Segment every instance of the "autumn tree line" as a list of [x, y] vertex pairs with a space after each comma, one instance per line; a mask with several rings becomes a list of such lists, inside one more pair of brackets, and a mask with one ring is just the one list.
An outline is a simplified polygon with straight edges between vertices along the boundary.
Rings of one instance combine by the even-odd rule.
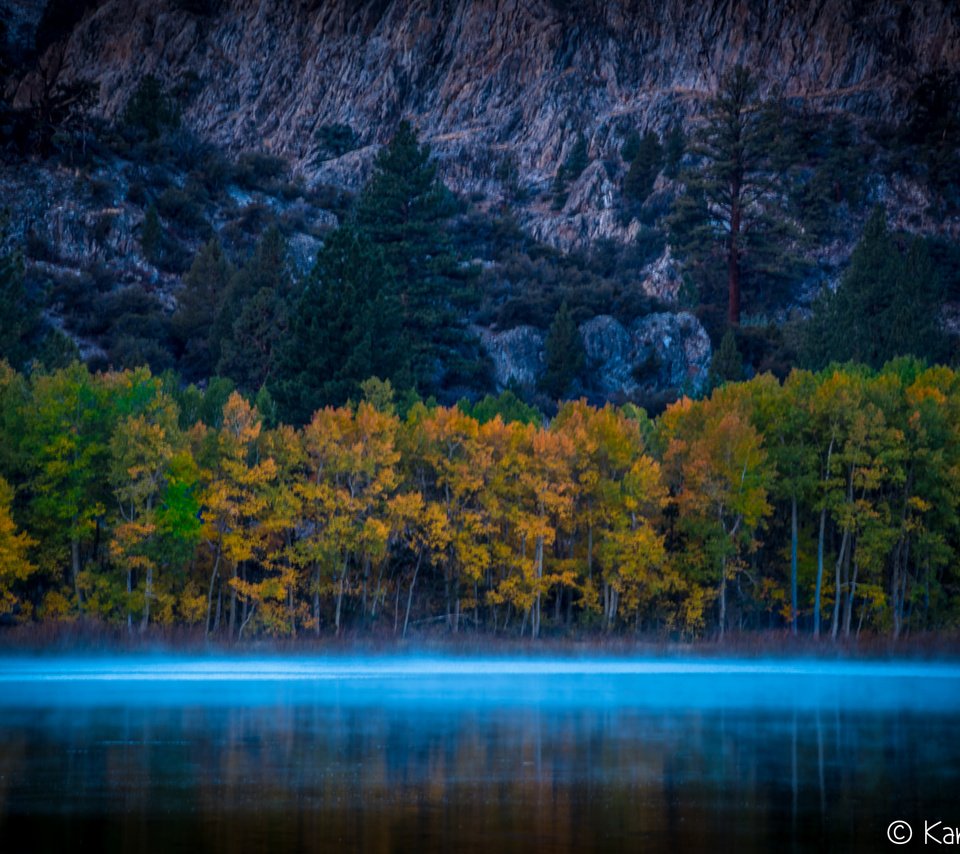
[[525, 637], [593, 632], [691, 637], [772, 628], [835, 638], [868, 632], [902, 634], [954, 627], [960, 617], [956, 553], [960, 540], [960, 374], [901, 358], [877, 372], [851, 366], [724, 384], [703, 400], [680, 399], [654, 421], [636, 406], [594, 408], [581, 400], [562, 404], [553, 420], [505, 417], [495, 403], [478, 412], [414, 402], [399, 412], [389, 383], [369, 380], [360, 403], [320, 409], [301, 429], [276, 422], [243, 395], [212, 385], [204, 391], [140, 369], [96, 374], [79, 364], [53, 372], [0, 370], [0, 608], [3, 624], [86, 620], [126, 626], [130, 632], [177, 624], [220, 639], [373, 633], [383, 637], [442, 631]]

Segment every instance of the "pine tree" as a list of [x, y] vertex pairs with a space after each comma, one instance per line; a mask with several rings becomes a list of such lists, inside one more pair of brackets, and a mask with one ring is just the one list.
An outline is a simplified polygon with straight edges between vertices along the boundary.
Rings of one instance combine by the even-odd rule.
[[[27, 346], [29, 337], [36, 332], [39, 321], [39, 313], [38, 308], [26, 293], [23, 261], [20, 252], [16, 250], [4, 252], [0, 248], [0, 360], [6, 360], [15, 367], [20, 367], [28, 357]], [[0, 221], [0, 238], [2, 238], [4, 222]]]
[[779, 143], [779, 125], [774, 102], [761, 100], [758, 80], [745, 68], [739, 65], [723, 77], [718, 94], [710, 102], [705, 125], [696, 136], [692, 151], [700, 165], [685, 175], [686, 192], [679, 197], [670, 221], [671, 242], [687, 269], [710, 299], [723, 278], [727, 288], [727, 323], [736, 326], [740, 323], [742, 290], [745, 284], [756, 293], [760, 288], [771, 289], [793, 270], [795, 262], [789, 244], [787, 222], [776, 203], [779, 188], [777, 170], [782, 153]]
[[129, 130], [150, 140], [156, 140], [165, 129], [174, 129], [180, 125], [180, 112], [175, 102], [164, 90], [160, 81], [154, 75], [146, 75], [140, 82], [125, 107], [121, 119], [122, 124]]
[[885, 211], [877, 206], [866, 223], [863, 234], [851, 257], [851, 261], [835, 292], [826, 291], [817, 303], [806, 333], [806, 357], [813, 365], [822, 366], [835, 361], [856, 361], [878, 368], [896, 356], [911, 355], [933, 361], [943, 358], [946, 352], [944, 335], [939, 326], [941, 285], [922, 239], [914, 237], [902, 251], [887, 228]]
[[184, 280], [184, 287], [178, 297], [178, 306], [172, 320], [173, 332], [180, 350], [180, 370], [188, 381], [204, 380], [213, 374], [220, 356], [220, 343], [216, 336], [215, 322], [229, 291], [233, 271], [218, 239], [213, 238], [199, 250]]
[[163, 245], [163, 231], [158, 212], [155, 205], [151, 204], [147, 209], [141, 229], [140, 241], [143, 254], [147, 261], [155, 265], [160, 263]]
[[589, 151], [586, 137], [580, 133], [562, 165], [558, 169], [554, 180], [553, 191], [555, 196], [554, 207], [558, 209], [563, 207], [566, 199], [566, 194], [569, 183], [577, 180], [589, 164]]
[[540, 383], [540, 388], [554, 399], [560, 399], [567, 393], [573, 380], [577, 378], [584, 368], [586, 357], [582, 337], [565, 301], [557, 312], [550, 327], [545, 344], [545, 371]]
[[686, 141], [681, 122], [677, 121], [670, 125], [664, 141], [664, 148], [665, 164], [664, 171], [667, 177], [672, 179], [677, 177], [680, 171], [681, 164], [686, 148]]
[[292, 275], [288, 265], [286, 241], [277, 228], [270, 228], [262, 236], [251, 259], [233, 275], [227, 297], [220, 309], [214, 325], [214, 342], [219, 341], [218, 372], [233, 379], [239, 388], [254, 394], [273, 374], [278, 347], [285, 335], [289, 320], [289, 301], [291, 297]]
[[641, 139], [639, 133], [635, 130], [631, 130], [626, 137], [620, 151], [622, 159], [626, 162], [631, 163], [637, 155], [640, 149]]
[[410, 386], [409, 349], [402, 331], [400, 308], [382, 252], [365, 234], [350, 226], [343, 226], [328, 237], [292, 315], [289, 334], [278, 355], [276, 374], [270, 388], [284, 419], [299, 423], [305, 423], [317, 409], [329, 405], [341, 405], [351, 398], [356, 399], [362, 382], [374, 375], [390, 380], [396, 389]]
[[710, 383], [712, 387], [717, 387], [727, 382], [737, 382], [743, 379], [743, 364], [741, 355], [738, 349], [734, 332], [728, 328], [724, 335], [718, 348], [713, 355], [710, 368]]
[[624, 180], [623, 191], [625, 197], [633, 201], [642, 202], [651, 194], [657, 177], [661, 170], [664, 160], [663, 148], [657, 135], [652, 131], [647, 131], [642, 138], [627, 174]]
[[476, 269], [461, 262], [453, 246], [447, 225], [454, 211], [452, 196], [438, 179], [428, 146], [419, 144], [416, 134], [408, 122], [402, 122], [392, 140], [377, 156], [373, 175], [361, 194], [356, 211], [356, 226], [378, 248], [391, 273], [400, 309], [401, 324], [408, 345], [414, 384], [425, 394], [437, 391], [457, 374], [467, 336], [458, 310], [475, 300]]

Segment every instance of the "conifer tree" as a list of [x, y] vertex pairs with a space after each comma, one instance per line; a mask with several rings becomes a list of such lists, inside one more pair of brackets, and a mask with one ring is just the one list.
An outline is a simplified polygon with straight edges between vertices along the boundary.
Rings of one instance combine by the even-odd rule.
[[233, 272], [218, 239], [213, 238], [199, 250], [184, 280], [184, 287], [178, 297], [178, 306], [172, 321], [174, 335], [181, 351], [180, 368], [187, 380], [201, 380], [210, 377], [215, 371], [220, 355], [220, 346], [215, 327], [217, 316], [227, 297]]
[[788, 224], [776, 203], [779, 187], [777, 170], [782, 156], [775, 102], [761, 99], [758, 79], [747, 69], [738, 65], [723, 77], [718, 92], [709, 103], [706, 122], [695, 137], [692, 151], [700, 165], [685, 174], [686, 192], [678, 197], [670, 223], [671, 243], [708, 300], [724, 280], [727, 290], [727, 323], [736, 326], [740, 323], [742, 291], [745, 285], [754, 291], [770, 289], [793, 270], [795, 262], [790, 247]]
[[664, 156], [665, 162], [664, 173], [671, 179], [676, 178], [679, 173], [683, 156], [686, 148], [686, 141], [682, 126], [678, 120], [670, 125], [664, 140]]
[[401, 311], [382, 252], [365, 234], [350, 226], [343, 226], [328, 237], [291, 317], [290, 331], [278, 357], [277, 374], [271, 388], [283, 417], [302, 424], [321, 406], [344, 404], [349, 398], [357, 399], [360, 383], [374, 375], [391, 380], [395, 387], [406, 388], [410, 382], [408, 366], [409, 351], [400, 327]]
[[549, 330], [545, 344], [545, 371], [540, 384], [543, 391], [555, 399], [562, 398], [568, 391], [573, 380], [577, 378], [583, 369], [585, 362], [584, 345], [577, 326], [565, 301], [557, 312]]
[[356, 225], [366, 238], [378, 247], [393, 279], [402, 328], [408, 345], [413, 380], [419, 390], [428, 394], [451, 382], [461, 367], [463, 345], [467, 336], [457, 311], [475, 300], [476, 270], [460, 261], [450, 238], [447, 223], [454, 212], [453, 198], [437, 177], [437, 166], [432, 160], [429, 146], [420, 144], [412, 126], [404, 120], [389, 144], [377, 156], [373, 175], [361, 194], [356, 211]]
[[568, 183], [578, 179], [589, 164], [589, 151], [586, 137], [580, 133], [568, 155], [557, 171], [554, 179], [553, 190], [555, 197], [553, 206], [557, 209], [562, 208], [566, 200]]
[[732, 329], [727, 329], [718, 348], [712, 358], [710, 369], [710, 380], [713, 388], [728, 382], [736, 382], [743, 379], [743, 365], [742, 358], [737, 346], [735, 334]]
[[622, 159], [626, 162], [631, 163], [637, 155], [640, 149], [641, 139], [639, 133], [635, 130], [631, 130], [626, 137], [620, 151]]
[[625, 196], [633, 201], [642, 202], [648, 197], [653, 190], [654, 184], [664, 162], [664, 155], [663, 148], [656, 133], [648, 130], [641, 139], [629, 170], [624, 180], [623, 191]]
[[[36, 330], [39, 319], [39, 313], [37, 307], [28, 297], [25, 286], [23, 261], [20, 252], [16, 250], [4, 252], [0, 246], [0, 360], [5, 359], [13, 365], [19, 367], [26, 360], [28, 339]], [[2, 238], [4, 222], [0, 219], [0, 238]]]
[[147, 208], [141, 229], [140, 244], [144, 256], [151, 264], [158, 265], [161, 259], [163, 244], [163, 231], [156, 206], [152, 204]]
[[805, 345], [807, 360], [818, 367], [834, 361], [858, 361], [877, 368], [897, 356], [910, 355], [934, 361], [945, 356], [945, 339], [939, 326], [941, 287], [935, 268], [921, 238], [912, 238], [903, 251], [888, 230], [884, 209], [877, 207], [866, 223], [862, 237], [851, 257], [851, 262], [835, 292], [825, 291], [815, 306], [814, 315], [807, 327]]
[[289, 303], [292, 279], [287, 260], [287, 244], [278, 229], [270, 228], [261, 238], [251, 260], [233, 275], [227, 297], [219, 311], [215, 325], [215, 337], [219, 339], [220, 356], [217, 365], [218, 372], [233, 379], [241, 389], [254, 394], [272, 377], [279, 345], [286, 333], [289, 321]]

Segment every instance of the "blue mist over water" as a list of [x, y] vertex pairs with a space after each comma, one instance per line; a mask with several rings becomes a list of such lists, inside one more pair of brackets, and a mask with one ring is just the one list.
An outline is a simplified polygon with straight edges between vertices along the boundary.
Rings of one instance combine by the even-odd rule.
[[50, 658], [41, 656], [0, 659], [0, 706], [115, 705], [186, 706], [306, 704], [406, 706], [466, 705], [476, 707], [517, 706], [664, 709], [804, 709], [825, 708], [928, 711], [960, 711], [960, 665], [905, 662], [827, 662], [815, 660], [714, 660], [408, 657], [390, 656], [263, 658], [139, 657]]
[[0, 658], [0, 851], [285, 851], [577, 851], [875, 851], [889, 847], [884, 831], [891, 821], [960, 820], [960, 666], [950, 663], [598, 658], [484, 658], [405, 656], [202, 657], [140, 655], [75, 657], [23, 656]]

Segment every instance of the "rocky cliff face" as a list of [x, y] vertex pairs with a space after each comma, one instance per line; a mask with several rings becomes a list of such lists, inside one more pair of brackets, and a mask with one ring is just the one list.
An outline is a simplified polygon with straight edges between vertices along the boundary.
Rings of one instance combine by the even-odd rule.
[[[100, 82], [100, 110], [115, 116], [141, 77], [150, 72], [172, 83], [185, 82], [192, 93], [185, 119], [206, 138], [233, 149], [262, 148], [291, 158], [307, 178], [356, 187], [364, 178], [376, 145], [389, 136], [401, 118], [411, 118], [439, 156], [449, 185], [492, 203], [524, 192], [521, 220], [538, 236], [564, 248], [602, 237], [627, 239], [636, 225], [619, 222], [613, 212], [613, 190], [622, 167], [615, 155], [628, 129], [663, 128], [676, 117], [692, 119], [724, 70], [736, 61], [754, 66], [789, 95], [872, 118], [901, 115], [918, 74], [935, 68], [960, 66], [960, 6], [951, 0], [907, 4], [896, 0], [701, 0], [585, 0], [255, 0], [96, 0], [65, 40], [46, 48], [39, 70], [19, 77], [13, 87], [19, 104], [34, 96], [44, 75]], [[586, 135], [593, 165], [582, 174], [560, 212], [538, 200], [580, 132]], [[359, 150], [318, 163], [318, 131], [333, 124], [349, 125], [359, 136]], [[33, 21], [44, 0], [5, 0], [21, 22]]]
[[[655, 394], [697, 394], [707, 387], [711, 354], [710, 340], [702, 325], [692, 314], [685, 312], [673, 313], [659, 312], [637, 319], [628, 328], [608, 315], [598, 316], [580, 325], [579, 332], [584, 345], [586, 363], [578, 391], [597, 399], [648, 399]], [[534, 388], [544, 373], [545, 334], [537, 328], [525, 325], [501, 332], [480, 328], [474, 330], [492, 360], [497, 387], [502, 390], [513, 384]]]

